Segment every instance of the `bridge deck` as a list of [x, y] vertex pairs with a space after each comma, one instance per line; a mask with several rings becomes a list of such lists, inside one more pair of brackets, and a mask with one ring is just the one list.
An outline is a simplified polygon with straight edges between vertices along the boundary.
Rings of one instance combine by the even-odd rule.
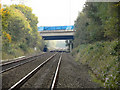
[[41, 35], [43, 39], [46, 40], [63, 40], [74, 39], [74, 36], [75, 30], [53, 30], [49, 31], [51, 30], [48, 30], [44, 31], [39, 31], [40, 35], [40, 37]]

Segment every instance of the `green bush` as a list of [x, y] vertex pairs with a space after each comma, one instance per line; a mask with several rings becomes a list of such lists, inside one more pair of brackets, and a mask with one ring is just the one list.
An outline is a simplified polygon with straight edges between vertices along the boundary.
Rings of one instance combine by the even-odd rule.
[[[119, 48], [119, 44], [117, 40], [110, 42], [109, 41], [105, 42], [97, 42], [93, 44], [81, 45], [77, 48], [75, 48], [75, 51], [71, 54], [76, 55], [76, 60], [79, 61], [84, 64], [87, 64], [91, 69], [98, 79], [101, 80], [105, 88], [106, 87], [114, 88], [118, 87], [118, 81], [120, 80], [119, 71], [118, 67], [120, 62], [119, 61], [118, 54]], [[79, 51], [78, 53], [77, 51], [78, 49]], [[77, 53], [75, 53], [76, 50]]]
[[25, 43], [21, 43], [19, 46], [23, 51], [27, 51], [27, 45]]

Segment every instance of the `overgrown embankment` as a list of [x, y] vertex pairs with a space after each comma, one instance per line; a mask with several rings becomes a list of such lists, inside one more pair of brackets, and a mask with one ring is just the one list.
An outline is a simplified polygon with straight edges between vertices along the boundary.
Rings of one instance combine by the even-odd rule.
[[18, 4], [19, 5], [4, 6], [1, 10], [0, 16], [2, 17], [2, 59], [10, 59], [25, 55], [27, 55], [42, 51], [44, 46], [44, 42], [39, 35], [37, 25], [38, 21], [38, 17], [33, 14], [32, 12], [32, 8], [29, 7], [24, 5]]
[[[76, 56], [76, 61], [79, 61], [81, 63], [89, 66], [91, 71], [93, 71], [90, 73], [94, 74], [94, 78], [93, 79], [97, 78], [97, 80], [96, 81], [101, 83], [102, 86], [111, 88], [112, 86], [112, 88], [120, 86], [119, 85], [119, 83], [118, 83], [120, 80], [119, 70], [120, 68], [118, 67], [120, 63], [119, 61], [120, 57], [118, 57], [118, 52], [120, 44], [118, 44], [118, 40], [115, 40], [111, 42], [110, 41], [104, 42], [98, 42], [91, 44], [86, 44], [80, 45], [76, 48], [73, 50], [72, 54]], [[120, 55], [120, 52], [119, 53]]]
[[101, 83], [102, 86], [106, 88], [110, 88], [119, 87], [119, 85], [118, 81], [120, 81], [119, 73], [119, 68], [118, 68], [120, 61], [119, 62], [120, 48], [120, 43], [118, 39], [120, 35], [119, 30], [120, 30], [119, 23], [120, 25], [119, 19], [120, 21], [119, 13], [120, 15], [119, 8], [120, 2], [86, 2], [82, 12], [80, 12], [75, 22], [75, 30], [76, 30], [75, 34], [75, 38], [73, 41], [74, 46], [72, 54], [75, 56], [76, 56], [76, 61], [80, 61], [83, 64], [88, 65], [89, 68], [90, 66], [90, 72], [93, 77], [94, 80]]

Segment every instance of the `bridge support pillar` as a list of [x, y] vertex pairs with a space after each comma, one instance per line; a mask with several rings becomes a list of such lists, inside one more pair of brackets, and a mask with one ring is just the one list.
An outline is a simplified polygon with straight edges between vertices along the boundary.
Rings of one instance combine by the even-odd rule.
[[69, 40], [69, 48], [70, 52], [72, 52], [73, 46], [73, 41], [71, 40]]
[[72, 44], [70, 42], [70, 52], [72, 52]]

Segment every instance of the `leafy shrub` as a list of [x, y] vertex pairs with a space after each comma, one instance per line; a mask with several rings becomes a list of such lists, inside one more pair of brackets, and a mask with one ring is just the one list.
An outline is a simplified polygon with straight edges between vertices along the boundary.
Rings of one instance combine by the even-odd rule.
[[27, 45], [25, 43], [21, 43], [19, 46], [22, 50], [26, 52], [27, 50]]
[[[111, 42], [106, 41], [108, 42], [97, 42], [93, 44], [81, 45], [79, 45], [79, 48], [76, 48], [75, 51], [79, 50], [79, 53], [75, 53], [74, 51], [73, 55], [76, 55], [76, 60], [79, 61], [84, 64], [87, 64], [91, 69], [96, 76], [98, 80], [102, 80], [100, 81], [102, 82], [104, 86], [103, 87], [111, 88], [115, 88], [118, 87], [118, 81], [120, 80], [119, 71], [118, 67], [120, 63], [119, 60], [118, 54], [116, 53], [118, 53], [119, 45], [117, 40], [115, 40]], [[112, 54], [113, 53], [115, 54]]]

